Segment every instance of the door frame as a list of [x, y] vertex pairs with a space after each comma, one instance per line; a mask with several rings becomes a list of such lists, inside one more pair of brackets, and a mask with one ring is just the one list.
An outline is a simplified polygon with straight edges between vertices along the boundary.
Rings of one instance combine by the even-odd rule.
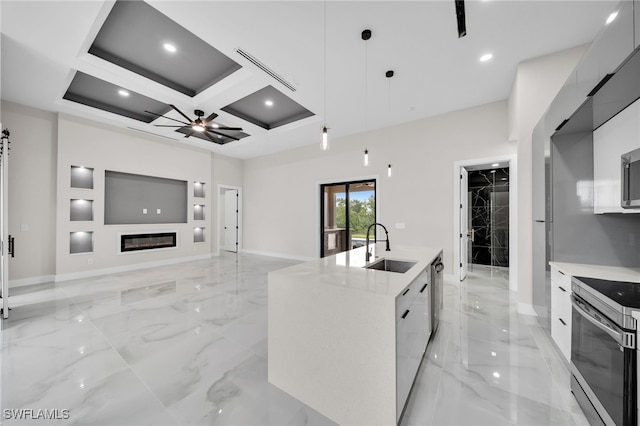
[[224, 235], [223, 229], [224, 219], [224, 191], [229, 190], [238, 190], [238, 240], [237, 253], [242, 252], [243, 230], [242, 220], [243, 216], [243, 203], [242, 188], [243, 187], [223, 184], [217, 184], [217, 200], [218, 198], [217, 207], [216, 230], [216, 248], [217, 246], [216, 255], [220, 255], [223, 245], [221, 241]]
[[460, 222], [460, 213], [459, 208], [461, 196], [460, 185], [460, 170], [464, 167], [482, 165], [500, 162], [507, 162], [509, 169], [509, 289], [512, 291], [518, 291], [517, 277], [518, 267], [517, 258], [518, 260], [517, 244], [518, 239], [517, 216], [517, 198], [518, 193], [517, 168], [517, 155], [503, 155], [489, 157], [455, 161], [453, 167], [453, 187], [454, 191], [453, 200], [453, 250], [454, 280], [459, 281], [460, 273], [459, 269], [460, 259], [460, 235], [461, 231]]
[[375, 213], [376, 221], [380, 222], [380, 192], [378, 191], [380, 183], [380, 176], [377, 174], [373, 175], [359, 176], [354, 177], [330, 179], [320, 181], [316, 181], [315, 189], [316, 195], [316, 206], [315, 211], [316, 216], [315, 239], [316, 241], [315, 258], [320, 258], [321, 252], [320, 248], [322, 243], [321, 236], [322, 230], [321, 228], [322, 224], [321, 209], [322, 211], [321, 198], [322, 194], [321, 190], [323, 185], [337, 185], [355, 182], [366, 181], [375, 181], [376, 185], [375, 191], [376, 195], [375, 205], [376, 203]]

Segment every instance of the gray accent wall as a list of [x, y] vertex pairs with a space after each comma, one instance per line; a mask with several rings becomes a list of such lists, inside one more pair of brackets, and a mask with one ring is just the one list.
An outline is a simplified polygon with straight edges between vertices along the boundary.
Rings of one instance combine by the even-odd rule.
[[105, 208], [104, 225], [125, 224], [187, 223], [188, 202], [188, 186], [186, 181], [118, 172], [105, 170]]
[[626, 214], [611, 214], [597, 215], [593, 213], [593, 139], [591, 130], [565, 134], [558, 134], [552, 138], [552, 163], [553, 197], [552, 209], [553, 225], [553, 261], [628, 267], [638, 267], [640, 263], [640, 215]]

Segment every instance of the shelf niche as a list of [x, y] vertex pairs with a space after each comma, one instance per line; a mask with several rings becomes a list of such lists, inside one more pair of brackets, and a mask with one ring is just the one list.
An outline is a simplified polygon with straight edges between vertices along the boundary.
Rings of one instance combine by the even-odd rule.
[[90, 189], [94, 189], [93, 182], [93, 177], [94, 169], [81, 166], [71, 166], [71, 170], [70, 177], [71, 175], [70, 186], [73, 188]]
[[86, 232], [83, 231], [79, 232], [70, 232], [70, 254], [93, 253], [93, 232]]
[[93, 200], [81, 199], [70, 199], [70, 221], [93, 221]]
[[194, 197], [200, 198], [204, 198], [205, 196], [205, 184], [202, 182], [194, 182]]
[[194, 214], [193, 219], [196, 220], [205, 220], [204, 205], [197, 204], [195, 205], [194, 206]]
[[205, 228], [201, 227], [197, 227], [195, 228], [194, 229], [194, 243], [200, 243], [205, 242]]

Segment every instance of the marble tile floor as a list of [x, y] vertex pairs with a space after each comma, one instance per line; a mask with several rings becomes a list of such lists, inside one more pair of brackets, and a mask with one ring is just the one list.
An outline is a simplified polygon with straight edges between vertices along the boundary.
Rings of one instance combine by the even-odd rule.
[[[4, 425], [60, 424], [79, 425], [331, 425], [332, 421], [267, 382], [267, 272], [291, 265], [296, 261], [252, 255], [224, 253], [219, 258], [54, 284], [13, 289], [11, 318], [1, 322], [0, 335], [0, 422]], [[427, 350], [401, 423], [407, 425], [587, 425], [587, 421], [570, 393], [568, 368], [535, 318], [516, 314], [516, 295], [509, 292], [505, 272], [478, 268], [463, 283], [445, 283], [443, 318], [438, 331]], [[45, 420], [18, 420], [7, 417], [5, 409], [69, 409], [69, 419]]]

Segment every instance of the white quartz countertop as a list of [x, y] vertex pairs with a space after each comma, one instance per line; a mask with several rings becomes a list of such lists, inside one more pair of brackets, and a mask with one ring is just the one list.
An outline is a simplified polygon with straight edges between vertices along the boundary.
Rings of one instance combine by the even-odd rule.
[[390, 272], [363, 268], [367, 263], [365, 259], [365, 246], [355, 249], [268, 273], [275, 277], [285, 275], [307, 285], [314, 286], [335, 286], [393, 297], [395, 297], [405, 289], [424, 269], [428, 267], [441, 252], [441, 248], [417, 246], [398, 246], [391, 244], [391, 251], [385, 251], [385, 242], [369, 245], [373, 255], [369, 263], [373, 263], [382, 258], [405, 261], [418, 262], [405, 273]]
[[613, 266], [596, 265], [558, 262], [548, 262], [551, 266], [555, 267], [566, 274], [572, 276], [584, 277], [616, 281], [622, 281], [640, 283], [640, 268], [617, 267]]

